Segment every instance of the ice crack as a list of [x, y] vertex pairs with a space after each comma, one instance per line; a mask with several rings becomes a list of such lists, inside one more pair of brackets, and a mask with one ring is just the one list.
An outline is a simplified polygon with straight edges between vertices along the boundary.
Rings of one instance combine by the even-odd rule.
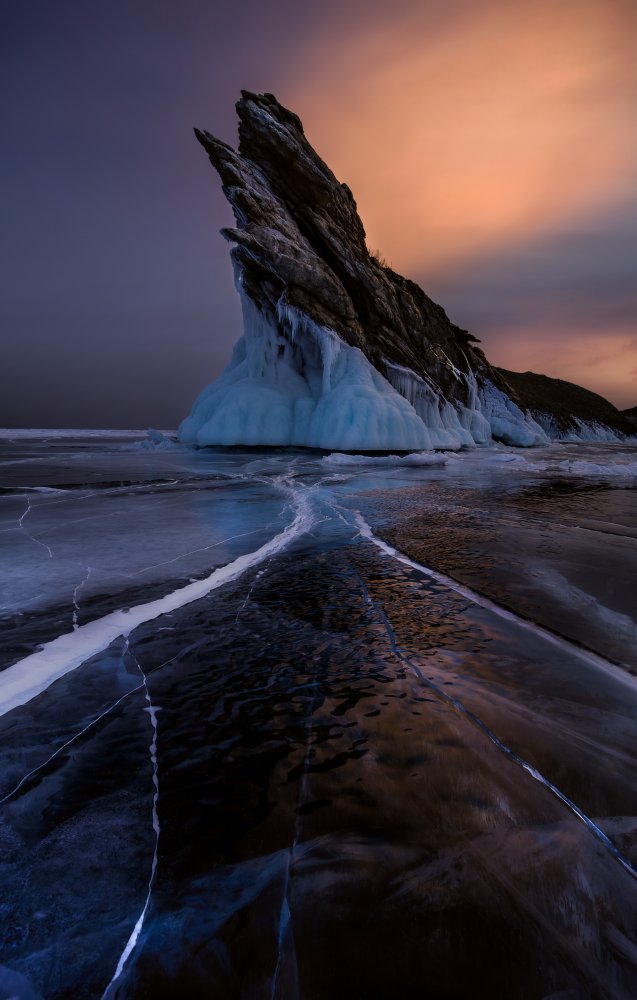
[[91, 729], [112, 712], [125, 700], [135, 692], [141, 689], [144, 685], [140, 684], [138, 686], [128, 691], [90, 722], [81, 730], [63, 744], [52, 754], [47, 759], [23, 776], [19, 782], [7, 793], [0, 800], [0, 805], [11, 799], [27, 782], [61, 754], [65, 750], [73, 744]]
[[24, 521], [32, 509], [31, 499], [27, 497], [27, 507], [17, 522], [20, 529], [35, 543], [44, 548], [47, 553], [49, 558], [53, 558], [52, 552], [49, 546], [38, 538], [31, 534], [25, 526]]
[[249, 569], [278, 554], [296, 539], [310, 530], [316, 519], [309, 497], [313, 488], [294, 488], [282, 478], [273, 483], [288, 494], [294, 515], [292, 521], [279, 533], [255, 550], [239, 556], [227, 565], [219, 567], [203, 579], [193, 582], [151, 602], [116, 611], [87, 623], [42, 645], [41, 649], [18, 661], [3, 671], [0, 698], [0, 716], [27, 702], [46, 689], [55, 681], [105, 649], [116, 639], [127, 636], [138, 626], [207, 596], [212, 591], [239, 578]]
[[201, 547], [183, 552], [172, 558], [153, 564], [144, 567], [131, 573], [123, 574], [132, 579], [150, 570], [169, 565], [187, 557], [199, 553], [208, 551], [238, 538], [247, 537], [258, 533], [260, 529], [253, 529], [249, 531], [239, 533]]
[[145, 710], [149, 716], [152, 728], [152, 738], [149, 748], [149, 752], [152, 768], [153, 796], [151, 814], [155, 840], [147, 893], [144, 905], [120, 957], [114, 974], [102, 995], [103, 1000], [109, 995], [111, 989], [122, 974], [126, 964], [136, 945], [149, 907], [157, 869], [160, 828], [158, 812], [159, 788], [157, 750], [157, 738], [158, 732], [157, 715], [160, 710], [159, 706], [153, 705], [145, 673], [139, 661], [131, 651], [128, 638], [125, 639], [125, 653], [131, 656], [139, 670], [142, 678], [141, 688], [143, 688], [147, 706]]
[[578, 645], [495, 602], [444, 574], [418, 563], [373, 534], [372, 530], [359, 512], [353, 512], [360, 536], [373, 544], [387, 555], [399, 562], [437, 581], [473, 603], [543, 639], [570, 655], [574, 655], [594, 666], [612, 674], [614, 678], [634, 688], [635, 679], [610, 661], [582, 646]]
[[[280, 912], [277, 942], [277, 960], [272, 980], [271, 1000], [294, 1000], [299, 994], [298, 973], [289, 901], [289, 888], [294, 855], [300, 836], [302, 820], [299, 809], [307, 797], [307, 788], [309, 780], [309, 766], [313, 744], [313, 717], [316, 704], [317, 684], [316, 678], [311, 684], [314, 694], [306, 727], [306, 744], [292, 841], [288, 850], [286, 859], [282, 900]], [[284, 973], [284, 961], [287, 954], [289, 964]], [[285, 981], [281, 981], [286, 972]]]
[[[393, 627], [383, 607], [371, 599], [364, 582], [359, 575], [364, 598], [367, 605], [375, 609], [386, 631], [391, 649], [395, 655], [411, 669], [421, 683], [433, 692], [437, 698], [446, 704], [484, 734], [494, 746], [513, 763], [528, 773], [531, 777], [542, 785], [575, 815], [611, 855], [633, 878], [637, 878], [637, 869], [596, 824], [572, 800], [537, 769], [500, 740], [496, 734], [474, 713], [461, 702], [447, 693], [424, 675], [417, 664], [399, 648]], [[402, 555], [374, 536], [370, 528], [359, 513], [356, 513], [356, 520], [362, 536], [390, 555], [411, 566], [439, 579], [442, 575], [429, 570], [414, 563], [406, 557], [398, 558]]]
[[74, 609], [72, 618], [73, 628], [75, 631], [79, 626], [79, 621], [78, 621], [80, 610], [78, 599], [79, 592], [87, 582], [92, 572], [91, 567], [87, 565], [85, 575], [81, 581], [75, 586], [73, 593], [73, 601]]
[[[123, 702], [136, 692], [143, 688], [143, 683], [141, 683], [128, 691], [100, 713], [78, 732], [69, 739], [44, 761], [24, 775], [14, 787], [0, 799], [0, 805], [8, 801], [32, 778], [46, 767], [49, 763], [55, 759], [67, 748], [73, 744], [117, 708]], [[203, 639], [186, 647], [172, 657], [153, 668], [152, 673], [173, 663], [175, 659], [200, 647], [207, 640]]]

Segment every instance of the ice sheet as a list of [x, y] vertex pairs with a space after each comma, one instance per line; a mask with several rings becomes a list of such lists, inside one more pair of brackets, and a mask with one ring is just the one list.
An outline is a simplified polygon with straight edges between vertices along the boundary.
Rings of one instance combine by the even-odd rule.
[[237, 450], [127, 446], [121, 439], [52, 439], [46, 448], [38, 438], [1, 444], [0, 526], [7, 592], [2, 617], [7, 667], [0, 677], [0, 692], [16, 677], [30, 700], [0, 716], [0, 802], [3, 843], [1, 935], [7, 945], [7, 989], [49, 997], [154, 993], [169, 995], [177, 980], [193, 995], [234, 996], [237, 982], [292, 996], [308, 981], [324, 996], [418, 996], [424, 981], [433, 993], [470, 996], [477, 980], [498, 995], [629, 995], [637, 973], [634, 869], [637, 862], [637, 684], [635, 677], [637, 514], [635, 480], [608, 470], [637, 463], [637, 451], [622, 445], [549, 445], [530, 453], [502, 446], [400, 456], [336, 455], [291, 449]]

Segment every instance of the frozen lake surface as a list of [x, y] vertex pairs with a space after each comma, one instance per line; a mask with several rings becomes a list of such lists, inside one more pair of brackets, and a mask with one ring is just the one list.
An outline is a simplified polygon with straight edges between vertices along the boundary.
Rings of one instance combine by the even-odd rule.
[[200, 997], [293, 1000], [378, 1000], [422, 998], [632, 998], [637, 989], [637, 447], [561, 444], [528, 451], [499, 448], [407, 459], [360, 459], [294, 450], [204, 449], [150, 442], [134, 432], [4, 432], [0, 434], [1, 661], [0, 674], [0, 998], [129, 998]]

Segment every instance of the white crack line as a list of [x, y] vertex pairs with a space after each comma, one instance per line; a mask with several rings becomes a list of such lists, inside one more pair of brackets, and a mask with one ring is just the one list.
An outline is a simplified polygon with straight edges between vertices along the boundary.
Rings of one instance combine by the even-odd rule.
[[[416, 662], [402, 652], [397, 642], [393, 627], [382, 605], [372, 600], [362, 579], [359, 574], [366, 603], [377, 611], [388, 636], [390, 646], [397, 657], [410, 667], [419, 680], [441, 700], [481, 731], [499, 751], [513, 763], [525, 771], [559, 800], [589, 831], [630, 876], [637, 879], [637, 869], [633, 864], [583, 810], [537, 769], [509, 747], [473, 712], [457, 699], [448, 694], [425, 676]], [[360, 528], [361, 536], [398, 561], [442, 582], [448, 586], [455, 581], [416, 563], [375, 536], [358, 511], [355, 518]], [[476, 600], [481, 595], [475, 595], [467, 588], [456, 583], [453, 589], [474, 601], [492, 610], [504, 612], [498, 605], [486, 599]], [[532, 624], [506, 611], [502, 616], [528, 627]], [[601, 659], [574, 646], [571, 652], [577, 652], [585, 658]], [[538, 633], [552, 640], [554, 636], [537, 627]]]
[[124, 949], [121, 954], [114, 974], [102, 995], [102, 1000], [107, 997], [111, 989], [122, 974], [125, 966], [136, 945], [150, 904], [153, 886], [157, 869], [159, 840], [161, 831], [158, 814], [159, 789], [157, 751], [157, 737], [158, 731], [157, 714], [160, 710], [159, 706], [153, 705], [147, 683], [147, 678], [137, 658], [131, 651], [127, 636], [125, 642], [125, 653], [129, 654], [137, 666], [142, 677], [142, 683], [140, 687], [144, 689], [147, 706], [146, 710], [150, 718], [152, 729], [152, 737], [149, 749], [152, 768], [153, 796], [151, 815], [153, 829], [155, 833], [155, 841], [147, 892], [144, 906], [135, 924]]
[[79, 626], [79, 621], [78, 621], [80, 609], [77, 598], [80, 590], [87, 582], [92, 572], [91, 567], [87, 565], [86, 568], [86, 572], [84, 578], [75, 586], [73, 593], [73, 598], [74, 609], [72, 618], [73, 628], [75, 631]]
[[284, 481], [276, 484], [290, 495], [290, 506], [294, 514], [293, 520], [275, 536], [253, 551], [239, 556], [226, 565], [217, 568], [203, 579], [179, 588], [154, 601], [118, 610], [87, 623], [44, 644], [40, 649], [6, 668], [2, 673], [2, 685], [0, 689], [0, 716], [26, 703], [46, 689], [54, 682], [109, 646], [116, 638], [127, 636], [139, 626], [202, 598], [224, 585], [235, 581], [247, 570], [278, 554], [312, 527], [314, 516], [309, 499], [312, 489], [294, 489]]
[[27, 500], [27, 507], [17, 522], [20, 529], [35, 543], [45, 549], [48, 554], [49, 558], [53, 558], [52, 552], [49, 546], [44, 542], [30, 533], [23, 523], [25, 519], [32, 509], [31, 501], [29, 497]]
[[64, 743], [52, 754], [47, 759], [23, 776], [19, 782], [7, 793], [0, 800], [0, 805], [11, 799], [28, 781], [81, 737], [108, 715], [127, 698], [135, 692], [140, 690], [144, 684], [140, 684], [127, 692], [91, 721], [80, 731]]
[[[0, 799], [0, 805], [8, 801], [33, 777], [70, 746], [112, 712], [124, 701], [132, 695], [143, 688], [145, 684], [141, 683], [128, 691], [114, 702], [69, 739], [44, 761], [24, 775], [14, 787]], [[168, 666], [181, 656], [191, 652], [205, 643], [206, 639], [202, 639], [180, 650], [171, 658], [159, 664], [151, 670], [153, 674], [164, 667]]]
[[[279, 920], [279, 926], [277, 938], [277, 960], [272, 980], [271, 1000], [297, 1000], [299, 994], [298, 973], [294, 937], [291, 925], [291, 913], [289, 903], [289, 890], [294, 854], [301, 834], [302, 818], [298, 811], [306, 800], [309, 781], [309, 767], [313, 743], [313, 717], [316, 706], [317, 684], [316, 676], [309, 686], [313, 688], [314, 694], [306, 727], [306, 745], [303, 763], [303, 768], [297, 802], [297, 812], [294, 825], [293, 838], [287, 853], [285, 868], [283, 892]], [[281, 993], [280, 978], [286, 940], [287, 940], [294, 965], [294, 981], [295, 991], [293, 995], [287, 994], [284, 998]], [[287, 986], [289, 991], [291, 985], [288, 981]]]

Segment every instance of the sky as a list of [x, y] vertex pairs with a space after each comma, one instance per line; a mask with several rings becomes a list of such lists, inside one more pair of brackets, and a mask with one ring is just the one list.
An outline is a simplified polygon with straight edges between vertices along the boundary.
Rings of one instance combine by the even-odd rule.
[[0, 59], [2, 157], [0, 163], [2, 267], [0, 271], [0, 426], [176, 428], [200, 390], [223, 370], [242, 327], [226, 243], [217, 230], [233, 221], [216, 176], [191, 131], [195, 125], [236, 144], [235, 102], [243, 89], [271, 92], [300, 115], [313, 146], [354, 193], [371, 247], [443, 305], [452, 320], [479, 337], [490, 361], [507, 369], [537, 371], [585, 385], [622, 407], [637, 405], [637, 61], [634, 57], [637, 5], [633, 0], [375, 0], [269, 0], [171, 0], [26, 0], [3, 8]]

